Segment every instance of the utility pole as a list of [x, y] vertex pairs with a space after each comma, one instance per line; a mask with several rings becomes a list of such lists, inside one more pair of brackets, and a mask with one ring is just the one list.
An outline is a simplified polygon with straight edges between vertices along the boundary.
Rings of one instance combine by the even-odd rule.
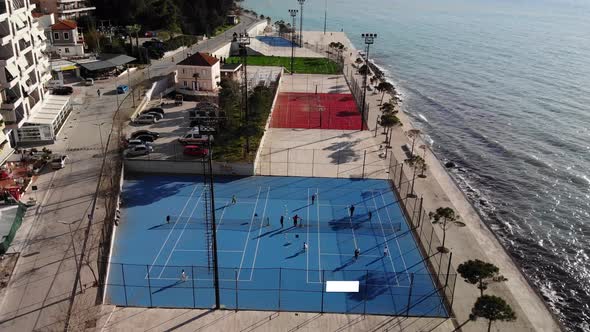
[[294, 35], [295, 29], [295, 19], [297, 15], [298, 11], [297, 9], [289, 9], [289, 13], [292, 18], [291, 37], [291, 50], [292, 48], [291, 57], [291, 63], [290, 67], [291, 75], [293, 75], [294, 71], [294, 58], [295, 38], [295, 33]]
[[327, 0], [325, 0], [325, 8], [324, 25], [324, 35], [326, 34], [327, 24]]
[[373, 33], [363, 33], [362, 36], [366, 45], [366, 49], [365, 62], [366, 69], [363, 78], [363, 93], [362, 102], [361, 109], [362, 107], [361, 116], [361, 126], [360, 130], [364, 130], [366, 101], [367, 81], [367, 77], [369, 69], [369, 49], [370, 45], [374, 43], [374, 39], [377, 38], [377, 34]]
[[305, 2], [305, 0], [298, 0], [298, 1], [300, 5], [301, 11], [300, 22], [300, 27], [299, 44], [300, 44], [299, 47], [301, 48], [303, 44], [302, 33], [303, 12], [303, 6]]

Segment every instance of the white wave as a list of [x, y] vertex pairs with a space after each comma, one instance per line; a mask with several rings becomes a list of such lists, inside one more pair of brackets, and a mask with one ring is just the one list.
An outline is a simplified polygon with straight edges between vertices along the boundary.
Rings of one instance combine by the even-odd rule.
[[423, 121], [428, 123], [429, 122], [428, 120], [423, 114], [419, 113], [418, 114], [418, 115]]

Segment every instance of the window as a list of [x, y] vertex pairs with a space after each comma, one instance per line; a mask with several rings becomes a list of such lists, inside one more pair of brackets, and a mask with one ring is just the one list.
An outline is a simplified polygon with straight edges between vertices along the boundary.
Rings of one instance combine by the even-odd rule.
[[63, 32], [64, 41], [65, 40], [69, 40], [69, 33], [67, 32]]
[[183, 81], [184, 85], [184, 87], [187, 87], [188, 86], [187, 81]]
[[59, 40], [60, 38], [59, 37], [59, 33], [58, 32], [54, 32], [53, 37], [54, 35], [54, 40]]
[[70, 53], [69, 50], [69, 48], [64, 48], [65, 53]]

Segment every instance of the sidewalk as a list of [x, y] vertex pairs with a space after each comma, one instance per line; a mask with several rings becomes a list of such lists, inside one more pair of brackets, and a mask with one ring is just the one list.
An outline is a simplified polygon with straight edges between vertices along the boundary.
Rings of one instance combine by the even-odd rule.
[[[505, 323], [494, 323], [491, 328], [496, 331], [560, 331], [559, 327], [540, 296], [532, 289], [518, 268], [490, 230], [486, 226], [464, 195], [458, 188], [431, 150], [426, 150], [425, 160], [429, 166], [426, 179], [417, 178], [415, 185], [415, 192], [424, 195], [424, 207], [426, 211], [433, 211], [437, 208], [451, 206], [468, 226], [460, 228], [452, 228], [447, 231], [447, 246], [452, 249], [454, 267], [467, 260], [476, 258], [493, 263], [500, 268], [500, 273], [509, 279], [506, 283], [492, 283], [486, 293], [503, 297], [513, 308], [518, 316], [517, 321]], [[345, 71], [357, 71], [351, 65], [360, 56], [345, 34], [340, 32], [335, 32], [324, 35], [323, 32], [306, 32], [306, 40], [316, 48], [334, 41], [343, 43], [348, 50], [344, 52], [345, 58]], [[456, 315], [456, 321], [460, 324], [467, 320], [474, 302], [479, 295], [479, 290], [474, 286], [459, 280], [456, 290], [453, 308]], [[405, 133], [413, 127], [411, 121], [405, 113], [399, 111], [398, 116], [404, 125], [393, 130], [392, 149], [395, 159], [404, 160], [405, 156], [400, 147], [404, 144], [412, 145]], [[481, 319], [476, 322], [470, 322], [463, 327], [463, 331], [480, 331], [486, 328], [486, 321]], [[370, 106], [367, 123], [370, 129], [374, 129], [379, 112], [377, 106]], [[368, 105], [378, 105], [382, 94], [374, 94], [368, 91], [366, 96]], [[362, 87], [362, 76], [355, 74], [357, 81]], [[380, 144], [384, 136], [378, 135], [375, 144]], [[437, 227], [438, 235], [442, 239], [442, 230]], [[425, 144], [421, 140], [417, 140], [415, 146]]]

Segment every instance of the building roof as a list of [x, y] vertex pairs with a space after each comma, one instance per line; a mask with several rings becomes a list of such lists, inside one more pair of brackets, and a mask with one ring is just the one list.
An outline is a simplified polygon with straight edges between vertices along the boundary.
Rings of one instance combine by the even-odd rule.
[[240, 69], [242, 65], [243, 64], [237, 63], [224, 63], [223, 65], [222, 63], [220, 70], [223, 72], [234, 72]]
[[80, 66], [90, 71], [94, 71], [99, 70], [112, 68], [126, 64], [135, 60], [135, 58], [122, 54], [101, 54], [98, 61], [90, 62], [75, 62]]
[[58, 19], [55, 24], [54, 23], [51, 27], [52, 30], [72, 30], [77, 28], [77, 23], [74, 21], [68, 20], [64, 20]]
[[178, 65], [193, 66], [211, 67], [216, 64], [220, 60], [216, 58], [205, 53], [197, 52], [178, 63]]
[[41, 108], [38, 112], [34, 113], [26, 122], [32, 124], [53, 124], [62, 110], [68, 106], [70, 100], [70, 96], [53, 95], [49, 95], [45, 100]]

